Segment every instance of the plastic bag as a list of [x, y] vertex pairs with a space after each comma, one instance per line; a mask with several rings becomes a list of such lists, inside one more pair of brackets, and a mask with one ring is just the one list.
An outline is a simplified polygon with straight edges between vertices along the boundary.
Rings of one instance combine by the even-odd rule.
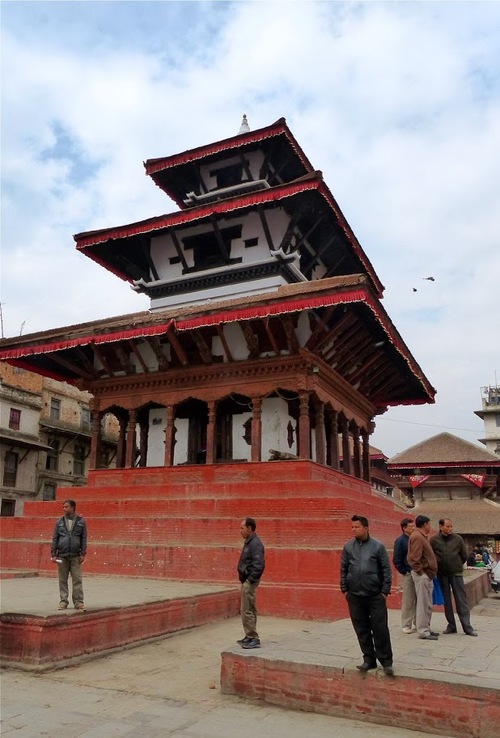
[[434, 576], [433, 583], [434, 587], [433, 588], [433, 596], [432, 600], [434, 605], [440, 606], [444, 605], [444, 597], [441, 585], [438, 578]]

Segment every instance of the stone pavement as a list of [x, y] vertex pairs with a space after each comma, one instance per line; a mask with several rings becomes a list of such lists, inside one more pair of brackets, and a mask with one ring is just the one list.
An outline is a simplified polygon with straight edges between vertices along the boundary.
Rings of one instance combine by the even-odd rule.
[[[136, 738], [254, 738], [257, 733], [263, 738], [329, 738], [337, 734], [345, 738], [425, 738], [432, 734], [307, 713], [289, 711], [220, 694], [220, 654], [242, 636], [240, 618], [233, 618], [157, 640], [68, 668], [40, 674], [5, 669], [1, 674], [2, 724], [1, 735], [15, 738], [110, 738], [117, 736]], [[473, 622], [480, 634], [476, 640], [459, 634], [450, 637], [442, 636], [438, 644], [418, 641], [415, 637], [400, 635], [398, 611], [390, 613], [396, 672], [419, 651], [423, 667], [428, 668], [438, 659], [441, 669], [457, 669], [457, 678], [477, 678], [487, 662], [499, 665], [500, 633], [500, 597], [492, 596], [473, 611]], [[288, 637], [292, 647], [304, 635], [322, 632], [331, 649], [333, 624], [263, 617], [258, 620], [263, 647]], [[359, 660], [359, 651], [350, 623], [341, 621], [336, 639], [344, 648], [349, 642], [354, 664]], [[105, 579], [106, 597], [117, 598], [123, 595], [125, 583], [119, 579]], [[57, 582], [39, 579], [53, 607], [57, 605]], [[148, 588], [142, 595], [156, 596], [149, 588], [155, 585], [146, 580], [135, 580], [137, 586]], [[94, 587], [88, 577], [86, 597], [88, 606], [98, 605], [89, 598]], [[443, 630], [444, 617], [438, 613], [433, 616], [433, 626]], [[500, 678], [500, 667], [498, 673], [490, 671], [487, 678]], [[27, 580], [15, 580], [22, 586]]]

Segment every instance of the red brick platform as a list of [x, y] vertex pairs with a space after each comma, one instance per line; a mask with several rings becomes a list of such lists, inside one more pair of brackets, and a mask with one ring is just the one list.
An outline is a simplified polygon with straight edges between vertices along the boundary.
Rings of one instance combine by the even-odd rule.
[[[474, 626], [479, 630], [479, 638], [471, 638], [461, 633], [450, 636], [441, 635], [438, 642], [423, 641], [400, 633], [399, 613], [390, 612], [391, 635], [395, 657], [395, 677], [386, 677], [380, 668], [363, 675], [355, 667], [361, 660], [357, 643], [350, 621], [344, 620], [326, 624], [311, 624], [311, 628], [262, 645], [260, 650], [247, 651], [234, 647], [222, 653], [221, 682], [223, 693], [261, 701], [286, 708], [343, 717], [459, 738], [492, 738], [497, 735], [500, 724], [500, 687], [499, 618], [473, 617]], [[433, 627], [442, 632], [445, 625], [444, 615], [433, 614]]]
[[57, 612], [57, 581], [44, 578], [15, 580], [10, 579], [2, 583], [2, 612], [0, 616], [0, 656], [2, 665], [40, 671], [67, 666], [83, 659], [104, 655], [113, 650], [225, 618], [237, 615], [239, 611], [239, 588], [150, 581], [146, 584], [137, 579], [96, 577], [84, 579], [85, 592], [91, 604], [84, 613], [72, 609]]

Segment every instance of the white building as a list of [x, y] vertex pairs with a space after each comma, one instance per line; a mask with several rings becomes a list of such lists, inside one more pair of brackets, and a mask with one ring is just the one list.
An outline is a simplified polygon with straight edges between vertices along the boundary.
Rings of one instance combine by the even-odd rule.
[[478, 440], [485, 445], [489, 452], [500, 456], [500, 388], [497, 384], [496, 386], [487, 386], [481, 388], [482, 404], [482, 409], [474, 412], [484, 421], [484, 427], [485, 437]]

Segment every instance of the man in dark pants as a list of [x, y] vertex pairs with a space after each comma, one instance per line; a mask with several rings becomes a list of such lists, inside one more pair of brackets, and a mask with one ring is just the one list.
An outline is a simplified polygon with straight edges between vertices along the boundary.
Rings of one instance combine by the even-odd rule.
[[341, 591], [345, 594], [351, 619], [363, 656], [363, 663], [356, 668], [363, 672], [376, 668], [378, 659], [382, 665], [385, 675], [393, 676], [393, 656], [388, 625], [386, 599], [391, 590], [392, 574], [387, 550], [383, 544], [369, 535], [369, 524], [366, 516], [354, 515], [351, 519], [351, 526], [354, 538], [346, 543], [342, 551], [341, 564]]
[[265, 568], [265, 552], [263, 544], [255, 532], [256, 528], [256, 521], [248, 516], [241, 524], [241, 533], [244, 543], [238, 565], [238, 573], [241, 584], [241, 615], [245, 637], [237, 641], [244, 649], [260, 648], [260, 640], [256, 628], [257, 617], [256, 600], [256, 591]]
[[409, 518], [405, 518], [400, 522], [402, 533], [394, 542], [393, 555], [393, 563], [396, 569], [403, 576], [402, 583], [401, 625], [403, 633], [410, 634], [416, 631], [415, 621], [416, 617], [416, 595], [415, 586], [411, 574], [411, 568], [408, 563], [407, 558], [409, 538], [415, 527], [413, 519]]
[[68, 608], [69, 597], [68, 580], [70, 573], [72, 580], [72, 597], [74, 609], [85, 611], [81, 565], [86, 557], [87, 541], [87, 529], [85, 519], [76, 514], [76, 501], [68, 499], [63, 502], [64, 515], [56, 522], [53, 535], [51, 551], [51, 560], [58, 563], [58, 572], [60, 596], [59, 610]]
[[466, 595], [463, 573], [463, 567], [467, 557], [465, 543], [460, 535], [453, 533], [453, 523], [449, 518], [439, 519], [439, 532], [429, 540], [436, 557], [438, 566], [437, 576], [444, 595], [444, 612], [448, 624], [443, 633], [448, 634], [456, 633], [457, 629], [451, 596], [452, 592], [455, 601], [456, 611], [465, 634], [471, 636], [477, 636], [477, 632], [473, 628], [470, 621], [470, 612]]

